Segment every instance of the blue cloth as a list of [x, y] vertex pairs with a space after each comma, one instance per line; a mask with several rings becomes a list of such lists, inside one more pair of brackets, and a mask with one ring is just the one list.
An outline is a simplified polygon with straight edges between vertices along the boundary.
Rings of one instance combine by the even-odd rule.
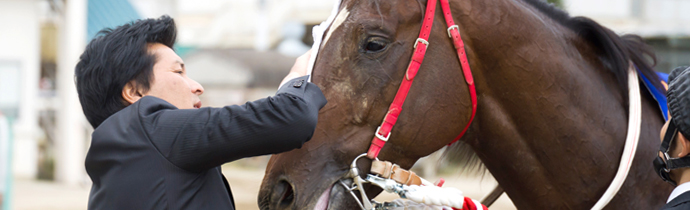
[[[662, 115], [667, 122], [668, 118], [668, 109], [666, 95], [655, 87], [648, 78], [647, 78], [638, 70], [638, 74], [641, 79], [642, 77], [642, 79], [644, 85], [648, 91], [650, 93], [657, 103]], [[657, 72], [657, 74], [662, 81], [666, 83], [668, 82], [668, 74]]]
[[669, 74], [661, 72], [656, 72], [657, 74], [661, 79], [663, 81], [667, 83], [668, 83], [668, 80]]

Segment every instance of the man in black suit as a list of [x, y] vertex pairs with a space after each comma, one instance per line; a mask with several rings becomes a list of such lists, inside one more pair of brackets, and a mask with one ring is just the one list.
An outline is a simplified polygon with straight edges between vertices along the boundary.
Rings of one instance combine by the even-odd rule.
[[662, 128], [661, 133], [662, 142], [659, 156], [654, 162], [656, 172], [666, 181], [677, 187], [672, 192], [667, 201], [667, 204], [661, 208], [667, 210], [673, 210], [690, 209], [690, 140], [687, 138], [690, 137], [690, 67], [679, 67], [672, 71], [669, 77], [669, 87], [667, 93], [669, 112], [669, 119]]
[[299, 58], [275, 95], [239, 106], [235, 105], [221, 108], [201, 108], [199, 97], [204, 90], [200, 84], [187, 77], [183, 61], [172, 49], [176, 35], [176, 28], [172, 18], [165, 16], [158, 19], [141, 20], [112, 29], [103, 30], [88, 45], [75, 69], [77, 88], [82, 108], [89, 122], [95, 129], [85, 163], [87, 171], [93, 183], [89, 198], [88, 209], [235, 209], [230, 188], [220, 169], [221, 164], [247, 157], [284, 152], [300, 147], [311, 138], [315, 128], [319, 111], [327, 102], [318, 86], [307, 82], [306, 67], [309, 53]]

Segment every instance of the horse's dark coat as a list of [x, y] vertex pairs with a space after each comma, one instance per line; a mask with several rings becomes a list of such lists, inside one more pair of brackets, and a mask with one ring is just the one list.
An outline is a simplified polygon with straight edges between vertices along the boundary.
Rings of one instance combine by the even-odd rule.
[[[474, 151], [502, 186], [515, 205], [522, 209], [589, 209], [607, 188], [617, 169], [627, 131], [627, 78], [628, 61], [632, 60], [648, 78], [656, 78], [651, 69], [653, 55], [639, 37], [618, 35], [586, 18], [572, 17], [537, 0], [452, 0], [451, 9], [464, 41], [478, 92], [478, 106], [476, 118], [461, 141]], [[319, 114], [319, 123], [312, 139], [300, 149], [273, 156], [267, 168], [259, 199], [261, 209], [313, 209], [324, 191], [329, 197], [329, 209], [356, 209], [354, 201], [336, 182], [347, 172], [350, 161], [366, 150], [399, 85], [410, 58], [413, 44], [419, 32], [422, 16], [419, 1], [344, 0], [340, 7], [349, 10], [349, 15], [338, 28], [330, 28], [335, 32], [324, 45], [316, 61], [313, 82], [321, 87], [329, 102]], [[460, 66], [441, 14], [436, 14], [426, 57], [388, 142], [378, 157], [409, 168], [419, 159], [445, 146], [462, 130], [468, 121], [471, 104]], [[672, 188], [654, 175], [650, 162], [655, 157], [659, 142], [659, 130], [664, 122], [649, 97], [643, 97], [641, 139], [631, 171], [621, 190], [609, 205], [608, 209], [654, 209], [662, 206]], [[366, 50], [369, 42], [388, 43], [380, 52]], [[378, 194], [380, 189], [368, 187], [367, 194]], [[369, 163], [361, 161], [360, 169], [365, 169]]]

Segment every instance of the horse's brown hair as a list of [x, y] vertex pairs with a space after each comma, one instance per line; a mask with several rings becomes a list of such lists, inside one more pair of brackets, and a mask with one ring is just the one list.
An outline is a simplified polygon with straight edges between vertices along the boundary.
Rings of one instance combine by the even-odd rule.
[[[586, 18], [572, 18], [564, 12], [536, 0], [452, 0], [450, 6], [464, 42], [478, 94], [476, 117], [462, 139], [448, 150], [448, 155], [465, 156], [464, 161], [472, 162], [479, 157], [518, 208], [533, 209], [589, 209], [609, 185], [615, 174], [627, 131], [627, 70], [631, 61], [652, 81], [656, 77], [651, 70], [653, 55], [639, 37], [618, 35]], [[303, 209], [307, 208], [354, 209], [358, 206], [348, 193], [350, 180], [346, 178], [352, 159], [366, 151], [404, 76], [422, 20], [420, 1], [343, 0], [338, 16], [346, 17], [329, 29], [336, 32], [324, 43], [314, 66], [313, 82], [321, 87], [329, 103], [319, 114], [319, 122], [313, 138], [300, 149], [274, 155], [268, 165], [259, 200], [262, 209]], [[420, 158], [441, 149], [453, 140], [469, 120], [472, 108], [462, 68], [441, 16], [437, 14], [423, 65], [392, 133], [393, 137], [381, 151], [380, 158], [409, 169]], [[643, 97], [640, 142], [631, 172], [622, 189], [611, 202], [610, 208], [622, 209], [641, 208], [659, 208], [672, 188], [656, 177], [647, 161], [656, 156], [663, 120], [650, 97]], [[367, 195], [378, 195], [380, 188], [364, 185]], [[357, 165], [362, 173], [368, 166], [368, 161], [361, 159]], [[368, 45], [385, 45], [370, 51]]]
[[[623, 96], [626, 114], [628, 110], [627, 73], [629, 65], [629, 61], [632, 61], [641, 73], [650, 80], [655, 87], [664, 94], [666, 90], [663, 87], [658, 76], [653, 68], [656, 64], [657, 60], [656, 56], [652, 48], [644, 42], [641, 36], [630, 34], [619, 36], [611, 30], [586, 17], [571, 17], [566, 11], [562, 10], [554, 5], [541, 0], [522, 0], [564, 26], [572, 30], [598, 50], [600, 60], [616, 77]], [[449, 161], [460, 162], [465, 165], [464, 172], [482, 172], [486, 170], [481, 161], [470, 147], [464, 142], [458, 141], [444, 151], [442, 157]], [[650, 97], [648, 93], [643, 95]]]

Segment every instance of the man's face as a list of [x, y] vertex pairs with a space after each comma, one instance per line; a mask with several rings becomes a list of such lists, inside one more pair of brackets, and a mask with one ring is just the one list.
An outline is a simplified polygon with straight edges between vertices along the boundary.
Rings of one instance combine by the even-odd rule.
[[153, 77], [151, 82], [149, 91], [144, 94], [160, 98], [172, 104], [180, 109], [201, 108], [201, 102], [198, 96], [204, 93], [203, 87], [197, 82], [187, 77], [186, 69], [182, 60], [171, 48], [159, 43], [155, 43], [148, 46], [149, 52], [155, 54], [157, 59], [153, 67]]

